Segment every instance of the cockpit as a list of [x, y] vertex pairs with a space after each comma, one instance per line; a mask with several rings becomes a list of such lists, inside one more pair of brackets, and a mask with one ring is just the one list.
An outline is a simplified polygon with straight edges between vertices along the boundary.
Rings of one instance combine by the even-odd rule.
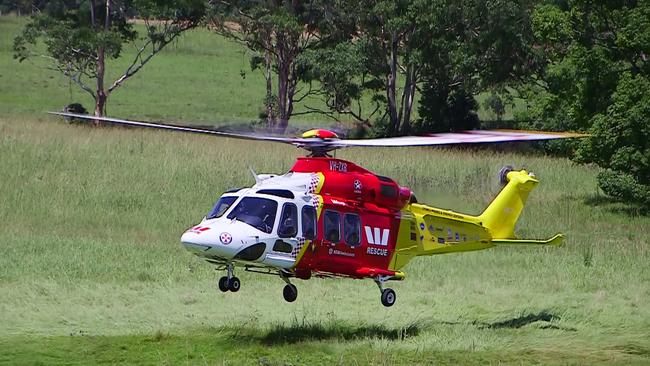
[[224, 196], [219, 199], [211, 211], [206, 215], [206, 219], [213, 219], [221, 217], [230, 207], [234, 203], [238, 197], [236, 196]]
[[[264, 191], [259, 191], [252, 194], [248, 192], [241, 196], [236, 193], [226, 193], [220, 198], [206, 217], [206, 221], [223, 217], [242, 222], [266, 234], [276, 233], [279, 238], [291, 238], [301, 236], [310, 239], [316, 238], [316, 211], [310, 202], [298, 208], [291, 192], [287, 191], [292, 197], [288, 197], [286, 193], [278, 194], [274, 192], [270, 194]], [[301, 214], [299, 219], [299, 210]]]
[[243, 197], [236, 205], [227, 216], [228, 219], [241, 221], [265, 233], [269, 234], [273, 231], [276, 215], [278, 203], [274, 200], [260, 197]]

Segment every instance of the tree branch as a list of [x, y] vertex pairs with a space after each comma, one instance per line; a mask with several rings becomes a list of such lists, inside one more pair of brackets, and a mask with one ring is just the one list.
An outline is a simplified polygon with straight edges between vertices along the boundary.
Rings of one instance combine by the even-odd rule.
[[[181, 24], [174, 22], [169, 23], [165, 23], [158, 42], [150, 36], [138, 50], [131, 64], [121, 76], [113, 82], [113, 83], [108, 89], [107, 94], [109, 94], [121, 85], [125, 81], [134, 75], [158, 53], [167, 45], [173, 41], [184, 32], [195, 27], [199, 23], [191, 22], [185, 24]], [[144, 53], [149, 46], [151, 46], [151, 52], [145, 57], [143, 57]], [[149, 27], [148, 20], [145, 20], [148, 29]], [[174, 26], [180, 27], [175, 30]]]
[[60, 72], [69, 78], [79, 86], [83, 90], [90, 94], [96, 100], [96, 95], [93, 90], [89, 87], [81, 80], [81, 76], [83, 73], [82, 69], [78, 68], [77, 73], [73, 73], [74, 68], [71, 64], [65, 65], [68, 67], [63, 67], [57, 63], [55, 67], [50, 67], [49, 69], [55, 70]]

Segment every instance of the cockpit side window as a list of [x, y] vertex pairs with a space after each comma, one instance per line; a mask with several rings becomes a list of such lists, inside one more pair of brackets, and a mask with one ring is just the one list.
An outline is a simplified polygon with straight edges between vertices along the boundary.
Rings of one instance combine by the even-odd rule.
[[303, 206], [301, 220], [302, 218], [302, 234], [305, 239], [312, 240], [316, 238], [316, 232], [317, 225], [316, 210], [314, 207], [305, 205], [307, 206]]
[[228, 219], [235, 219], [245, 223], [257, 229], [266, 233], [271, 233], [273, 229], [277, 210], [277, 202], [273, 200], [259, 197], [244, 197], [232, 210], [227, 216]]
[[239, 197], [235, 196], [222, 196], [211, 210], [206, 217], [208, 219], [212, 219], [220, 217], [226, 212], [235, 201]]
[[282, 238], [286, 238], [293, 237], [297, 236], [298, 229], [297, 212], [297, 208], [295, 204], [291, 203], [285, 203], [283, 206], [281, 217], [278, 229], [278, 236]]
[[347, 213], [344, 217], [344, 229], [345, 243], [350, 246], [353, 247], [360, 245], [360, 234], [361, 228], [359, 215]]
[[335, 243], [339, 242], [340, 238], [340, 216], [339, 212], [334, 211], [330, 210], [326, 210], [324, 216], [324, 239], [330, 242]]

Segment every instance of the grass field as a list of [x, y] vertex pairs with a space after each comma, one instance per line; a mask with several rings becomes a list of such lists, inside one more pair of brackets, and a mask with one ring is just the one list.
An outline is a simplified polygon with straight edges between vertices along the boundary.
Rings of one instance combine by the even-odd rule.
[[[498, 190], [496, 174], [502, 165], [524, 166], [537, 174], [542, 183], [532, 194], [516, 231], [522, 236], [544, 238], [561, 231], [568, 235], [564, 247], [495, 248], [487, 251], [415, 259], [406, 269], [407, 280], [392, 284], [399, 298], [392, 309], [381, 306], [377, 287], [370, 281], [336, 280], [296, 281], [300, 294], [296, 303], [285, 303], [281, 294], [283, 283], [279, 278], [238, 272], [243, 287], [237, 294], [217, 292], [216, 279], [222, 275], [184, 250], [179, 243], [181, 232], [201, 219], [224, 189], [253, 184], [248, 167], [260, 172], [284, 173], [301, 151], [283, 146], [119, 128], [98, 129], [65, 124], [40, 113], [70, 102], [65, 81], [55, 74], [46, 74], [35, 65], [18, 65], [10, 57], [11, 40], [22, 19], [0, 17], [0, 300], [0, 363], [9, 365], [122, 363], [161, 364], [347, 365], [368, 364], [650, 364], [650, 217], [638, 215], [635, 208], [609, 201], [598, 192], [595, 167], [573, 165], [569, 160], [493, 150], [397, 149], [346, 150], [337, 154], [416, 189], [419, 199], [438, 206], [475, 214], [482, 210]], [[152, 62], [151, 67], [115, 94], [108, 109], [113, 115], [198, 121], [244, 121], [257, 114], [255, 74], [240, 79], [238, 69], [248, 67], [246, 59], [232, 44], [198, 31], [189, 45], [180, 43]], [[202, 78], [202, 70], [215, 59], [212, 72], [222, 83]], [[178, 68], [191, 54], [198, 64]]]
[[441, 206], [477, 214], [498, 189], [494, 173], [507, 162], [536, 171], [543, 184], [532, 194], [517, 231], [524, 236], [545, 237], [560, 230], [569, 236], [561, 248], [501, 248], [480, 252], [421, 258], [407, 267], [407, 280], [393, 285], [399, 295], [397, 304], [388, 310], [380, 305], [376, 286], [370, 281], [332, 280], [299, 281], [300, 297], [295, 304], [282, 301], [280, 278], [241, 273], [242, 291], [223, 295], [215, 289], [219, 274], [183, 250], [177, 240], [185, 228], [200, 220], [222, 190], [253, 183], [245, 167], [251, 166], [260, 172], [284, 172], [300, 152], [286, 147], [137, 130], [85, 128], [51, 120], [0, 119], [0, 188], [2, 203], [0, 210], [0, 325], [0, 361], [7, 364], [120, 362], [226, 364], [346, 364], [479, 363], [642, 364], [650, 362], [650, 317], [649, 218], [636, 215], [626, 207], [608, 202], [596, 193], [595, 170], [560, 159], [509, 154], [432, 149], [354, 150], [340, 152], [339, 157], [352, 159], [377, 172], [398, 178], [400, 183], [418, 187], [418, 194]]

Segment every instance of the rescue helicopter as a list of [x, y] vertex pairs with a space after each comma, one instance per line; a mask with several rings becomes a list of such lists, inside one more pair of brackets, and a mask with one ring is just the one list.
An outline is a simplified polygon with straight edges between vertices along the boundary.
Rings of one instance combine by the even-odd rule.
[[388, 308], [396, 303], [396, 292], [385, 286], [388, 281], [405, 279], [404, 267], [416, 257], [487, 249], [499, 245], [559, 245], [563, 239], [562, 233], [543, 240], [517, 238], [514, 233], [515, 225], [530, 193], [540, 181], [532, 172], [505, 167], [499, 173], [503, 188], [480, 215], [474, 216], [419, 203], [414, 193], [391, 178], [376, 174], [352, 162], [332, 157], [330, 152], [347, 147], [391, 147], [467, 144], [558, 139], [585, 136], [580, 134], [505, 130], [481, 130], [402, 137], [352, 140], [339, 138], [333, 131], [320, 129], [310, 130], [296, 138], [291, 137], [223, 132], [204, 128], [57, 112], [50, 112], [60, 116], [125, 125], [242, 139], [285, 143], [307, 150], [309, 155], [298, 158], [291, 169], [284, 174], [254, 174], [256, 183], [251, 187], [226, 191], [202, 220], [182, 234], [180, 241], [187, 250], [224, 271], [225, 275], [218, 280], [218, 288], [224, 292], [237, 292], [242, 284], [235, 274], [236, 267], [252, 272], [275, 275], [285, 282], [283, 297], [288, 303], [297, 300], [298, 288], [290, 281], [295, 278], [307, 280], [313, 277], [341, 277], [373, 280], [379, 288], [381, 303]]

